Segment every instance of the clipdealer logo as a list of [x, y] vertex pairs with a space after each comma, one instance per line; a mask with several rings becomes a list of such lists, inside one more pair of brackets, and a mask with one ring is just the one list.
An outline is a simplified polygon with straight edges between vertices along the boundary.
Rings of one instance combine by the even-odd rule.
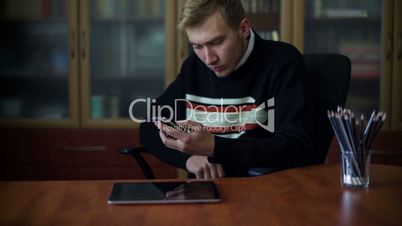
[[[255, 112], [256, 118], [256, 122], [259, 126], [268, 131], [272, 133], [273, 133], [275, 129], [274, 125], [275, 117], [275, 112], [274, 108], [275, 104], [275, 100], [273, 97], [268, 100], [264, 102], [257, 107]], [[257, 117], [257, 113], [258, 111], [262, 111], [266, 112], [266, 117], [263, 117], [258, 119]]]
[[[206, 117], [199, 118], [191, 112], [187, 115], [186, 120], [191, 120], [203, 124], [213, 124], [221, 122], [224, 122], [228, 124], [232, 124], [231, 126], [242, 124], [250, 123], [250, 120], [266, 130], [273, 133], [275, 129], [274, 123], [275, 119], [275, 102], [274, 98], [270, 98], [270, 99], [262, 103], [254, 109], [251, 113], [245, 114], [242, 107], [238, 107], [233, 105], [209, 106], [210, 107], [218, 109], [224, 109], [224, 113], [228, 113], [227, 110], [231, 109], [230, 114], [223, 114], [218, 117], [216, 117], [216, 112], [208, 112], [205, 106], [197, 106], [192, 109], [200, 110], [207, 113]], [[176, 99], [173, 107], [169, 105], [155, 105], [156, 101], [155, 99], [147, 98], [139, 98], [141, 99], [136, 99], [129, 104], [129, 115], [132, 121], [137, 123], [152, 122], [155, 120], [172, 121], [178, 121], [177, 115], [175, 114], [179, 104], [184, 104], [188, 106], [194, 106], [191, 102], [185, 99]], [[138, 118], [133, 114], [135, 106], [146, 104], [146, 118]], [[162, 112], [165, 112], [168, 111], [168, 117], [162, 117]], [[228, 115], [238, 115], [239, 117], [235, 119], [232, 117], [228, 117]], [[213, 114], [215, 114], [213, 117], [209, 117]], [[247, 114], [247, 117], [242, 116]]]

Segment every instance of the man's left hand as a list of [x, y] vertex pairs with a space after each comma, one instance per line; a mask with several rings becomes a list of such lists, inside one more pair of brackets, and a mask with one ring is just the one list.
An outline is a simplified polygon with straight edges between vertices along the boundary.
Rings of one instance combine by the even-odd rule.
[[155, 122], [155, 125], [159, 128], [160, 132], [160, 137], [162, 141], [167, 147], [189, 154], [193, 155], [212, 156], [213, 154], [215, 143], [213, 134], [205, 130], [203, 125], [199, 123], [187, 120], [185, 121], [178, 121], [177, 123], [181, 129], [174, 128], [160, 121]]

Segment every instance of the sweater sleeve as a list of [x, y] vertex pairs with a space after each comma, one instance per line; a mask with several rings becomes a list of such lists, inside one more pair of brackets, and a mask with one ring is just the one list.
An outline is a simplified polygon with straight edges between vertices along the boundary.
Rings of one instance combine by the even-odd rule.
[[[159, 131], [155, 125], [151, 122], [145, 122], [140, 124], [140, 140], [141, 144], [149, 150], [153, 154], [158, 158], [163, 161], [169, 164], [179, 168], [186, 169], [186, 162], [190, 155], [182, 153], [176, 150], [166, 147], [162, 142], [159, 135]], [[170, 112], [166, 108], [161, 112], [163, 117], [168, 118], [173, 114], [173, 118], [176, 114], [179, 118], [183, 117], [183, 108], [180, 104], [176, 104], [175, 100], [184, 98], [183, 77], [179, 74], [177, 79], [167, 88], [161, 96], [157, 98], [155, 103], [152, 104], [152, 106], [162, 106], [167, 107], [168, 106], [172, 109], [177, 111]], [[157, 115], [158, 112], [152, 112], [153, 109], [151, 109], [151, 115]]]
[[[263, 167], [286, 168], [294, 167], [306, 164], [312, 151], [313, 115], [312, 96], [309, 91], [312, 90], [307, 87], [310, 83], [309, 79], [305, 73], [305, 64], [300, 54], [294, 57], [281, 64], [276, 60], [277, 69], [273, 75], [269, 89], [270, 96], [275, 98], [275, 105], [274, 109], [275, 119], [275, 129], [274, 133], [263, 137], [257, 137], [250, 135], [248, 131], [237, 139], [224, 138], [215, 136], [215, 147], [213, 156], [210, 161], [228, 166], [245, 168], [254, 167]], [[269, 133], [265, 130], [265, 134]]]

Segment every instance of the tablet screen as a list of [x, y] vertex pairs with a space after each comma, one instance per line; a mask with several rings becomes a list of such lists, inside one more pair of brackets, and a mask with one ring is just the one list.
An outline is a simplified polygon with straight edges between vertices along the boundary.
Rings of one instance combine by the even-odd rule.
[[221, 201], [219, 194], [213, 181], [194, 181], [190, 182], [149, 182], [115, 183], [108, 201], [111, 204], [134, 204], [157, 203], [198, 203], [217, 202]]

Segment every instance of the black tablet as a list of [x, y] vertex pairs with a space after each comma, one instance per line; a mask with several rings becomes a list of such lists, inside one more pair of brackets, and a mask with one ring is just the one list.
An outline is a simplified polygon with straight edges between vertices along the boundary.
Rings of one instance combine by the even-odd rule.
[[136, 204], [169, 203], [207, 203], [220, 202], [221, 199], [215, 184], [213, 181], [192, 181], [188, 182], [143, 182], [121, 183], [114, 183], [111, 194], [108, 201], [109, 204]]

